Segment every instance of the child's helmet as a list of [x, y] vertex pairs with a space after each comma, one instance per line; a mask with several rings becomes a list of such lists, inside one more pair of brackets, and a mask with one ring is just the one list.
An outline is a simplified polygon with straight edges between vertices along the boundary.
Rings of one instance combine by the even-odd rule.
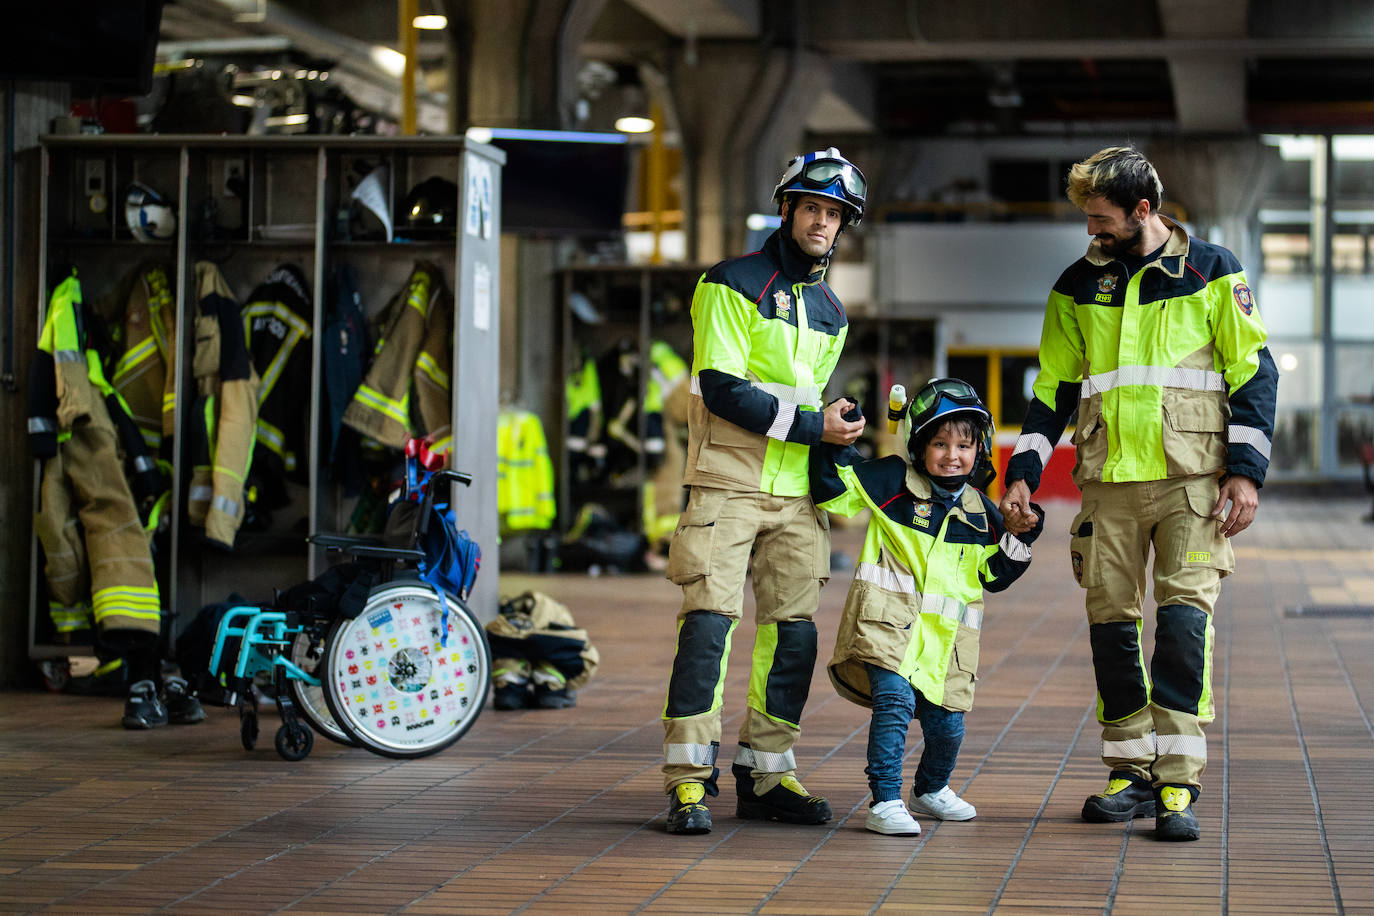
[[130, 186], [125, 197], [125, 215], [127, 224], [134, 237], [141, 242], [156, 241], [170, 239], [176, 232], [176, 213], [160, 194], [146, 185], [134, 181]]
[[994, 425], [992, 416], [971, 385], [959, 379], [940, 378], [930, 380], [917, 393], [908, 406], [908, 426], [907, 447], [910, 461], [916, 468], [923, 468], [925, 447], [940, 424], [949, 419], [957, 417], [971, 421], [974, 425], [978, 452], [970, 481], [979, 489], [986, 487], [996, 476], [991, 464], [992, 433]]

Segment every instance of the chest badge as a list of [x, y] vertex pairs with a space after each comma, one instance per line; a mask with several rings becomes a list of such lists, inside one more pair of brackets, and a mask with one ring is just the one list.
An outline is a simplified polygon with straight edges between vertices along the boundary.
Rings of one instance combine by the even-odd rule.
[[779, 290], [774, 294], [775, 310], [775, 315], [780, 318], [785, 319], [789, 319], [792, 306], [792, 301], [790, 295], [784, 290]]
[[928, 527], [930, 523], [929, 521], [932, 511], [931, 503], [922, 501], [916, 503], [914, 513], [913, 524], [920, 527]]
[[1112, 273], [1105, 273], [1098, 278], [1098, 292], [1095, 297], [1095, 300], [1101, 302], [1110, 302], [1114, 291], [1118, 283], [1118, 277]]

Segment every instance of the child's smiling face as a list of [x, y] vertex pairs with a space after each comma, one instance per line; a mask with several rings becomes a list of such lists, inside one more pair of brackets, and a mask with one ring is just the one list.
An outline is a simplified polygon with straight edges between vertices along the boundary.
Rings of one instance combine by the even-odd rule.
[[924, 456], [926, 474], [936, 477], [950, 477], [971, 474], [977, 455], [977, 445], [969, 431], [963, 428], [967, 424], [961, 424], [954, 421], [947, 421], [938, 428], [926, 446]]

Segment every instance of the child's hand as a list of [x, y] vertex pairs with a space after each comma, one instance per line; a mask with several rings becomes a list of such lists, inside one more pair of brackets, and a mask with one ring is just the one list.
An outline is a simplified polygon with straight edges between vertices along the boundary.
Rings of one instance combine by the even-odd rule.
[[1031, 508], [1029, 488], [1023, 480], [1017, 480], [1009, 484], [999, 506], [1007, 530], [1015, 536], [1031, 530], [1040, 521], [1039, 517]]

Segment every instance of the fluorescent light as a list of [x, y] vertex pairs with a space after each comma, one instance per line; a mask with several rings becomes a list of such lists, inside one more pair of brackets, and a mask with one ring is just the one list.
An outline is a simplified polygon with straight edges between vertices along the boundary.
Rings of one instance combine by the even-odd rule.
[[1290, 352], [1286, 352], [1281, 355], [1278, 362], [1281, 371], [1290, 372], [1294, 370], [1298, 367], [1298, 359], [1296, 355]]
[[759, 213], [752, 213], [746, 219], [746, 227], [751, 231], [759, 231], [771, 227], [775, 228], [781, 226], [781, 219], [780, 215]]
[[241, 107], [255, 107], [257, 103], [255, 97], [241, 94], [236, 94], [231, 97], [231, 102], [235, 105]]
[[299, 113], [279, 116], [270, 116], [264, 120], [265, 125], [271, 127], [296, 125], [309, 123], [309, 113]]
[[628, 142], [628, 138], [622, 133], [578, 131], [565, 131], [510, 128], [470, 127], [465, 132], [466, 138], [474, 142], [490, 143], [493, 139], [536, 140], [561, 142], [603, 143], [622, 144]]
[[389, 74], [398, 78], [403, 76], [405, 68], [405, 55], [389, 47], [381, 46], [372, 46], [369, 53], [371, 58], [375, 64]]
[[427, 30], [441, 30], [447, 27], [447, 18], [443, 15], [417, 15], [412, 21], [413, 28]]
[[616, 119], [615, 128], [619, 131], [626, 133], [647, 133], [654, 129], [654, 122], [651, 118], [636, 116], [627, 116]]

